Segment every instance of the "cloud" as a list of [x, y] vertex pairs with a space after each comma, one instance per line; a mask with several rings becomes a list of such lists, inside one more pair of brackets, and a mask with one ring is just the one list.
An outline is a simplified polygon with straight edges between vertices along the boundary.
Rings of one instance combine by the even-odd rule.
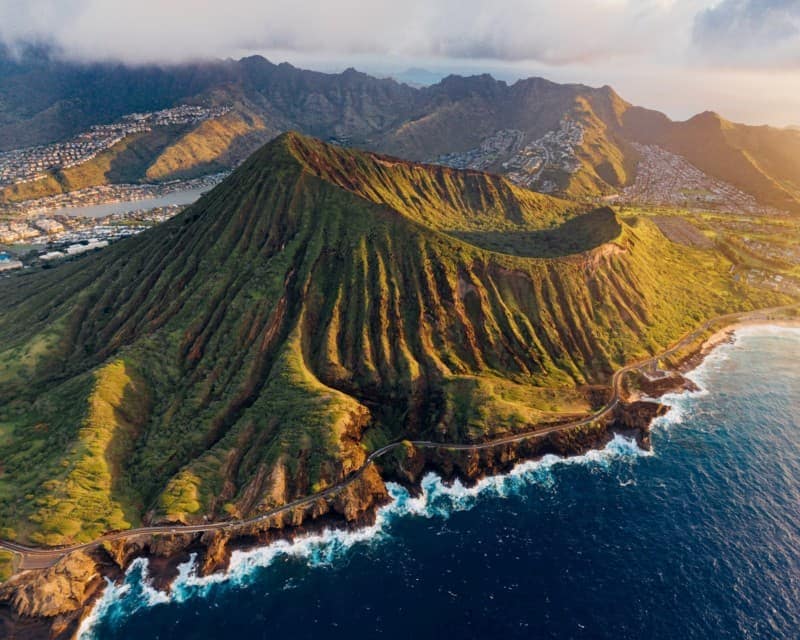
[[699, 13], [695, 20], [692, 39], [694, 48], [707, 62], [734, 67], [756, 67], [760, 66], [779, 67], [791, 66], [800, 67], [800, 3], [796, 0], [725, 0]]
[[697, 0], [529, 0], [498, 0], [490, 4], [482, 0], [370, 0], [278, 0], [137, 0], [0, 0], [0, 40], [13, 44], [24, 41], [51, 42], [72, 58], [113, 58], [134, 61], [174, 60], [229, 55], [247, 50], [274, 50], [337, 55], [370, 55], [467, 59], [477, 58], [507, 61], [533, 60], [555, 65], [644, 54], [691, 23]]
[[412, 66], [462, 73], [490, 71], [508, 80], [540, 74], [559, 81], [611, 84], [634, 102], [668, 109], [672, 115], [682, 117], [709, 107], [748, 121], [789, 122], [800, 109], [800, 43], [800, 0], [492, 0], [135, 0], [0, 0], [0, 44], [20, 45], [26, 43], [50, 44], [65, 57], [88, 60], [113, 59], [129, 62], [170, 62], [261, 53], [275, 61], [288, 60], [303, 67], [334, 71], [351, 65], [377, 74]]

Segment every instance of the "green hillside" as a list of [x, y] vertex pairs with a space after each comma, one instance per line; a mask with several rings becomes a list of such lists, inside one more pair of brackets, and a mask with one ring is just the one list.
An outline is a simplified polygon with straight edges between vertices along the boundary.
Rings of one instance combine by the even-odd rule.
[[54, 268], [0, 280], [0, 537], [52, 544], [91, 539], [103, 531], [159, 521], [189, 521], [253, 514], [332, 484], [360, 465], [371, 449], [399, 437], [465, 441], [549, 423], [592, 409], [586, 385], [607, 383], [613, 370], [628, 361], [658, 351], [704, 319], [732, 310], [776, 303], [776, 296], [752, 291], [730, 279], [728, 260], [716, 252], [670, 244], [647, 219], [619, 219], [611, 210], [583, 213], [560, 201], [516, 188], [496, 176], [417, 165], [325, 144], [288, 133], [258, 151], [228, 179], [175, 219], [94, 255]]
[[[636, 157], [620, 134], [619, 119], [628, 105], [610, 87], [596, 88], [574, 84], [557, 84], [538, 77], [521, 80], [509, 86], [487, 75], [467, 77], [451, 76], [424, 91], [431, 98], [421, 114], [386, 132], [381, 132], [368, 138], [365, 143], [369, 148], [416, 160], [425, 160], [452, 153], [471, 151], [502, 130], [516, 130], [525, 143], [531, 143], [551, 132], [558, 130], [565, 118], [575, 121], [583, 130], [582, 141], [572, 150], [577, 164], [574, 171], [550, 168], [541, 176], [554, 182], [559, 193], [571, 196], [583, 196], [614, 192], [626, 184], [635, 172]], [[488, 169], [503, 175], [511, 170], [504, 163], [514, 156], [514, 149], [506, 149], [498, 152]]]
[[243, 160], [241, 148], [243, 144], [247, 149], [274, 136], [279, 132], [269, 129], [261, 119], [244, 111], [235, 110], [221, 117], [203, 122], [168, 145], [149, 165], [144, 176], [147, 180], [160, 180], [192, 177], [226, 169]]
[[[155, 127], [152, 131], [128, 136], [88, 161], [72, 167], [51, 171], [40, 179], [8, 186], [0, 189], [0, 202], [17, 202], [50, 196], [99, 185], [140, 182], [144, 180], [154, 157], [158, 157], [171, 147], [173, 143], [187, 133], [188, 126]], [[166, 174], [160, 177], [171, 177]]]
[[219, 118], [202, 122], [196, 125], [177, 125], [154, 128], [148, 132], [129, 135], [90, 160], [69, 168], [50, 171], [43, 178], [0, 188], [0, 202], [17, 202], [50, 196], [90, 187], [109, 184], [155, 182], [180, 178], [190, 178], [228, 169], [243, 160], [256, 147], [279, 132], [266, 127], [263, 121], [245, 111], [235, 110]]

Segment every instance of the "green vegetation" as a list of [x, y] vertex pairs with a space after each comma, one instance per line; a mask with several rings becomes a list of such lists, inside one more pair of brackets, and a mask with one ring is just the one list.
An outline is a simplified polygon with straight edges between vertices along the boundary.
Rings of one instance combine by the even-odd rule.
[[624, 112], [630, 106], [612, 91], [602, 89], [597, 92], [588, 92], [575, 98], [575, 103], [569, 114], [581, 124], [584, 130], [583, 141], [577, 150], [578, 170], [567, 176], [563, 191], [575, 197], [586, 196], [595, 196], [599, 193], [613, 193], [631, 181], [635, 174], [637, 159], [626, 143], [619, 139], [617, 125]]
[[250, 136], [257, 142], [262, 138], [258, 133], [266, 131], [266, 126], [260, 118], [236, 111], [219, 118], [202, 122], [195, 128], [180, 137], [154, 157], [145, 174], [146, 179], [153, 181], [180, 178], [189, 178], [226, 169], [236, 161], [235, 150], [237, 143]]
[[132, 378], [123, 361], [117, 360], [96, 370], [92, 389], [87, 399], [86, 416], [73, 444], [60, 460], [66, 475], [50, 479], [41, 486], [47, 492], [36, 500], [36, 510], [30, 517], [38, 532], [30, 537], [36, 542], [57, 544], [60, 540], [96, 537], [109, 530], [125, 529], [140, 524], [141, 503], [135, 488], [126, 483], [122, 470], [140, 430], [148, 416], [148, 404], [142, 380]]
[[493, 251], [526, 257], [535, 257], [552, 258], [587, 252], [602, 245], [617, 240], [622, 232], [622, 227], [614, 211], [605, 207], [573, 218], [554, 228], [534, 231], [491, 231], [485, 232], [467, 231], [455, 232], [451, 234], [475, 245]]
[[[581, 216], [573, 205], [516, 188], [496, 176], [416, 165], [343, 149], [291, 134], [264, 147], [221, 185], [174, 219], [88, 258], [0, 282], [0, 461], [0, 525], [9, 537], [52, 544], [92, 538], [101, 531], [161, 520], [188, 522], [252, 514], [328, 486], [361, 465], [371, 447], [404, 438], [474, 440], [555, 422], [593, 409], [589, 386], [607, 384], [613, 371], [626, 362], [659, 351], [705, 319], [724, 313], [780, 303], [784, 296], [750, 288], [730, 277], [731, 263], [721, 253], [669, 243], [654, 224], [641, 216], [621, 218], [608, 209]], [[527, 248], [488, 250], [468, 233], [506, 234], [518, 231]]]
[[578, 205], [515, 186], [501, 177], [473, 171], [459, 171], [439, 165], [424, 165], [325, 144], [320, 141], [289, 133], [285, 138], [288, 146], [307, 171], [370, 202], [385, 205], [429, 229], [457, 232], [470, 231], [478, 232], [521, 231], [551, 227], [580, 211]]
[[14, 572], [14, 554], [8, 551], [0, 550], [0, 583], [1, 583], [9, 579]]
[[17, 184], [0, 189], [0, 202], [15, 202], [44, 197], [105, 184], [139, 182], [145, 178], [150, 163], [186, 130], [186, 126], [173, 126], [171, 127], [158, 127], [149, 132], [130, 135], [88, 161], [78, 165], [49, 173], [42, 179]]
[[743, 278], [758, 287], [781, 291], [790, 295], [797, 295], [800, 291], [800, 219], [794, 214], [756, 215], [690, 210], [655, 208], [644, 209], [637, 207], [631, 210], [638, 215], [648, 216], [656, 222], [668, 238], [678, 243], [707, 248], [715, 248], [731, 262], [733, 278]]

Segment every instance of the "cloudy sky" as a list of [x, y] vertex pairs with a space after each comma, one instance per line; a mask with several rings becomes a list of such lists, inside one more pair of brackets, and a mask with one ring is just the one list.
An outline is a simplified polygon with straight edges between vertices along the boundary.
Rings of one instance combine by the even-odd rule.
[[709, 108], [734, 119], [753, 123], [800, 124], [800, 0], [289, 0], [0, 0], [0, 40], [12, 45], [30, 41], [52, 43], [67, 57], [83, 59], [119, 59], [133, 63], [170, 61], [261, 53], [276, 62], [286, 60], [300, 66], [332, 71], [351, 66], [373, 73], [393, 73], [408, 67], [422, 67], [439, 73], [488, 71], [506, 80], [539, 74], [557, 81], [577, 81], [596, 85], [611, 84], [629, 101], [664, 110], [677, 119]]

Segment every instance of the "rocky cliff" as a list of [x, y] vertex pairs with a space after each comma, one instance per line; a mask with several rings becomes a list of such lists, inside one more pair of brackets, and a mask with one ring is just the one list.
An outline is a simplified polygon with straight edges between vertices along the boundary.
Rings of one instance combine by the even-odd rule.
[[616, 432], [635, 437], [642, 447], [649, 448], [649, 424], [654, 417], [663, 413], [667, 408], [655, 402], [635, 402], [621, 406], [608, 418], [589, 425], [542, 437], [474, 451], [450, 451], [446, 449], [418, 448], [408, 442], [383, 459], [379, 465], [369, 465], [357, 480], [329, 499], [323, 499], [256, 524], [232, 527], [228, 530], [197, 533], [140, 534], [68, 554], [48, 569], [24, 571], [0, 586], [0, 633], [8, 639], [72, 638], [108, 580], [119, 580], [135, 558], [149, 559], [149, 578], [156, 589], [169, 590], [181, 564], [187, 561], [190, 553], [195, 553], [199, 574], [206, 575], [226, 570], [232, 550], [263, 546], [282, 538], [290, 538], [330, 527], [359, 527], [373, 523], [377, 509], [389, 500], [384, 480], [399, 482], [416, 492], [423, 475], [431, 470], [448, 482], [458, 480], [468, 486], [487, 476], [507, 473], [518, 463], [548, 454], [571, 456], [604, 446]]

